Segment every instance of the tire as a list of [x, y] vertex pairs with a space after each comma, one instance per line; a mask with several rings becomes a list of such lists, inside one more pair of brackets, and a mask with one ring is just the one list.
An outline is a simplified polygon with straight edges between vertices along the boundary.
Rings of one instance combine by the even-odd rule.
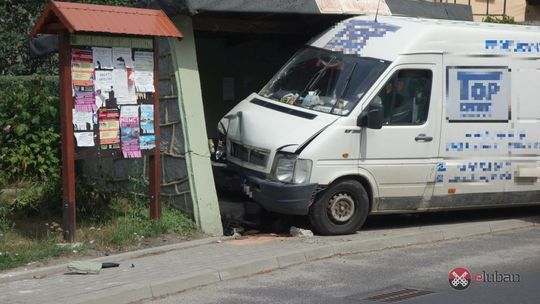
[[354, 180], [342, 180], [333, 184], [319, 196], [310, 208], [309, 217], [312, 227], [319, 235], [334, 235], [353, 234], [363, 225], [369, 212], [369, 199], [367, 193], [362, 184]]

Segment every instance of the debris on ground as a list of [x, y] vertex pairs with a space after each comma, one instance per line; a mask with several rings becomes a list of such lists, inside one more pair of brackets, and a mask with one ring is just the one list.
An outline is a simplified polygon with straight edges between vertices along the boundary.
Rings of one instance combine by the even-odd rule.
[[237, 227], [232, 229], [233, 235], [235, 234], [239, 234], [242, 235], [245, 231], [246, 230], [242, 227]]
[[[89, 261], [74, 261], [72, 262], [68, 263], [67, 267], [70, 274], [98, 274], [101, 269], [119, 267], [120, 263], [106, 262], [101, 263]], [[131, 267], [134, 267], [133, 263]]]
[[68, 248], [75, 249], [79, 248], [83, 246], [83, 243], [81, 242], [77, 242], [75, 243], [57, 243], [56, 245], [59, 247], [64, 248]]
[[252, 229], [247, 231], [243, 234], [246, 235], [255, 235], [261, 233], [260, 231], [255, 229]]
[[118, 263], [105, 262], [103, 263], [102, 264], [102, 268], [110, 268], [119, 267], [120, 264]]
[[313, 232], [310, 230], [298, 228], [294, 226], [293, 225], [290, 229], [290, 235], [293, 237], [303, 237], [305, 238], [314, 236]]
[[234, 245], [257, 245], [269, 242], [276, 241], [283, 241], [288, 239], [288, 236], [284, 235], [279, 235], [271, 233], [271, 234], [246, 235], [239, 240], [231, 240], [227, 242], [227, 244]]
[[72, 274], [98, 274], [100, 271], [102, 267], [102, 263], [93, 262], [89, 261], [74, 261], [69, 263], [68, 263], [67, 267], [69, 272]]
[[34, 275], [33, 278], [36, 279], [43, 279], [47, 277], [47, 275]]

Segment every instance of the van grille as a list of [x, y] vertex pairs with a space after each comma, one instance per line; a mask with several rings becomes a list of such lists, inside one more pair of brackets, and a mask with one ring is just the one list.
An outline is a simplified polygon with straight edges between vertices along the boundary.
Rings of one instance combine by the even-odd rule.
[[230, 152], [231, 156], [240, 160], [246, 162], [262, 167], [266, 167], [267, 162], [269, 153], [264, 151], [258, 150], [244, 146], [234, 142], [231, 142], [231, 147]]

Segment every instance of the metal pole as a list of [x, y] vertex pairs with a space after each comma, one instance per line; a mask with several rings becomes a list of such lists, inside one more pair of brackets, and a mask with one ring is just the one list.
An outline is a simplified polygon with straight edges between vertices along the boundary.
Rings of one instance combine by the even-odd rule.
[[161, 216], [160, 191], [160, 174], [161, 170], [160, 159], [160, 124], [159, 101], [159, 50], [158, 37], [153, 37], [154, 63], [154, 92], [153, 96], [154, 114], [154, 123], [155, 145], [154, 152], [149, 157], [150, 206], [150, 215], [151, 219], [159, 219]]
[[506, 16], [506, 8], [507, 0], [504, 0], [503, 7], [503, 17]]
[[70, 36], [68, 32], [64, 30], [59, 32], [60, 93], [61, 129], [62, 155], [62, 171], [63, 193], [63, 237], [65, 242], [74, 242], [76, 235], [76, 211], [75, 188], [75, 171], [74, 148], [74, 133], [72, 120], [72, 111], [73, 107], [72, 92], [71, 59]]
[[489, 1], [491, 0], [486, 0], [486, 16], [489, 16]]

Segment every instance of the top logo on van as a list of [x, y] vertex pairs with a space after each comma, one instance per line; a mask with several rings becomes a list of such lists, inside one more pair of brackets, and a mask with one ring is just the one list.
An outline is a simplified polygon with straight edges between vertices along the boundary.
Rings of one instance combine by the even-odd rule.
[[540, 53], [540, 42], [523, 42], [512, 40], [485, 40], [485, 49], [498, 50], [510, 52], [533, 53]]
[[498, 71], [486, 72], [479, 72], [459, 71], [457, 74], [457, 80], [461, 83], [460, 88], [460, 110], [462, 113], [462, 117], [490, 117], [492, 103], [495, 95], [500, 92], [501, 88], [500, 82], [502, 74], [503, 73]]
[[448, 67], [447, 70], [447, 117], [450, 121], [471, 120], [507, 121], [509, 117], [510, 93], [509, 70], [507, 67]]
[[367, 42], [370, 38], [383, 37], [389, 32], [394, 32], [400, 29], [399, 26], [383, 23], [379, 23], [362, 20], [349, 20], [344, 24], [344, 28], [337, 33], [325, 46], [324, 48], [332, 51], [341, 52], [345, 54], [356, 54], [360, 55], [361, 50], [366, 46]]

